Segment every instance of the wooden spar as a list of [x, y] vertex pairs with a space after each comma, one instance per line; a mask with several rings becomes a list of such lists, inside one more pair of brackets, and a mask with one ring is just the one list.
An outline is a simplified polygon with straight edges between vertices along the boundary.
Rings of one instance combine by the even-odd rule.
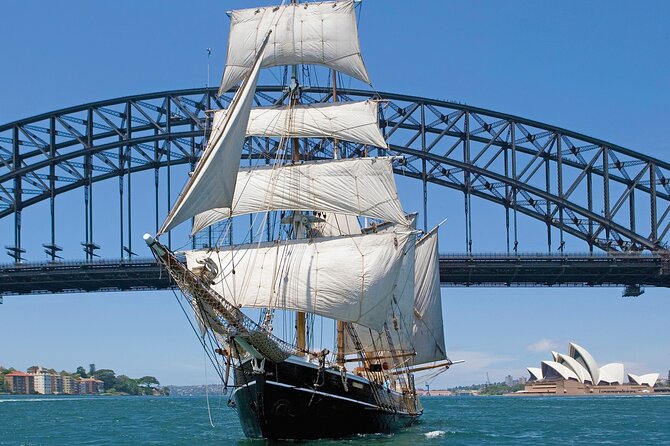
[[[383, 359], [387, 359], [405, 357], [411, 357], [416, 355], [416, 352], [409, 352], [407, 353], [402, 353], [393, 355], [389, 355], [375, 356], [366, 353], [366, 358], [365, 358], [367, 362]], [[342, 362], [360, 362], [360, 358], [347, 358]]]
[[[342, 367], [346, 362], [344, 353], [345, 345], [344, 323], [341, 321], [337, 321], [337, 348], [336, 363]], [[335, 70], [332, 70], [333, 86], [333, 103], [337, 102], [337, 87], [336, 76], [337, 74]], [[338, 160], [339, 156], [338, 140], [336, 137], [333, 141], [333, 158]]]
[[[296, 341], [298, 350], [302, 351], [306, 350], [306, 313], [298, 311], [296, 314]], [[292, 138], [292, 162], [297, 164], [300, 160], [300, 147], [298, 138]], [[292, 93], [291, 105], [294, 106], [298, 103], [298, 99], [297, 90]], [[292, 75], [297, 87], [297, 65], [292, 65]], [[297, 4], [298, 0], [291, 0], [291, 4]]]
[[[333, 103], [336, 103], [338, 99], [337, 96], [337, 73], [333, 68], [332, 73], [333, 96]], [[339, 142], [337, 138], [334, 138], [333, 143], [333, 159], [340, 159], [339, 152]]]
[[351, 360], [345, 360], [344, 356], [344, 347], [345, 349], [344, 342], [345, 338], [344, 337], [344, 322], [337, 320], [337, 347], [336, 362], [339, 366], [343, 366], [345, 362], [360, 361], [360, 358], [356, 358]]
[[413, 373], [420, 371], [428, 370], [436, 368], [444, 367], [448, 369], [453, 363], [451, 360], [444, 361], [444, 362], [420, 367], [412, 368], [408, 370], [399, 371], [393, 371], [392, 374], [396, 375], [403, 374], [408, 372]]

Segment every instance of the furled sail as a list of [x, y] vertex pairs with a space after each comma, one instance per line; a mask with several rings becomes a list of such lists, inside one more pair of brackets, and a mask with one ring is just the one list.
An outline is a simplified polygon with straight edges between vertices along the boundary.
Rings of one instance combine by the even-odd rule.
[[[251, 107], [260, 68], [261, 57], [258, 57], [249, 75], [240, 89], [236, 94], [228, 115], [217, 131], [212, 133], [209, 143], [189, 180], [157, 234], [165, 233], [177, 225], [206, 210], [221, 207], [231, 207], [235, 185]], [[262, 53], [268, 38], [266, 35], [260, 49]]]
[[249, 169], [241, 169], [238, 175], [231, 209], [227, 208], [212, 209], [195, 217], [192, 233], [196, 233], [202, 229], [216, 222], [232, 216], [276, 210], [308, 210], [320, 212], [332, 212], [370, 217], [406, 226], [406, 219], [399, 200], [393, 174], [391, 158], [358, 158], [276, 166], [265, 166]]
[[382, 328], [394, 293], [397, 279], [407, 244], [414, 243], [414, 237], [409, 233], [384, 233], [330, 238], [304, 239], [220, 248], [212, 251], [202, 250], [186, 251], [187, 266], [192, 269], [197, 267], [208, 257], [217, 264], [219, 273], [211, 287], [227, 299], [242, 307], [262, 307], [298, 310], [348, 322], [352, 322], [377, 330]]
[[[331, 103], [301, 104], [290, 107], [280, 106], [251, 108], [247, 136], [273, 137], [316, 138], [328, 137], [378, 147], [387, 148], [387, 144], [378, 126], [378, 102], [371, 100], [366, 101]], [[227, 109], [215, 111], [213, 122], [214, 132], [225, 120]]]
[[283, 65], [312, 64], [323, 65], [371, 84], [361, 56], [353, 0], [346, 1], [296, 4], [274, 7], [252, 8], [232, 11], [226, 65], [219, 91], [220, 96], [244, 78], [251, 68], [255, 57], [268, 30], [272, 30], [267, 50], [262, 57], [262, 68]]
[[447, 359], [444, 336], [440, 288], [437, 226], [416, 243], [416, 251], [415, 295], [414, 312], [413, 344], [417, 354], [414, 358], [413, 364], [419, 364]]

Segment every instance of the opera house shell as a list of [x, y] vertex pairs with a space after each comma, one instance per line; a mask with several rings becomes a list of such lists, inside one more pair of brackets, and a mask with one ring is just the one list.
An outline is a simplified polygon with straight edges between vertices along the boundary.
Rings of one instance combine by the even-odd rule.
[[540, 368], [532, 367], [526, 368], [531, 376], [525, 390], [520, 393], [568, 393], [572, 394], [589, 393], [648, 393], [650, 388], [653, 388], [659, 376], [658, 372], [639, 376], [628, 373], [629, 384], [624, 385], [624, 365], [620, 363], [610, 363], [599, 367], [591, 354], [584, 348], [574, 343], [569, 343], [568, 355], [551, 351], [553, 360], [542, 361]]

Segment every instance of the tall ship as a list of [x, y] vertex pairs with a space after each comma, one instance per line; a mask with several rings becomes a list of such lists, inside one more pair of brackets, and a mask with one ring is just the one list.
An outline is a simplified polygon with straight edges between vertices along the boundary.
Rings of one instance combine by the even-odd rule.
[[[394, 164], [404, 162], [399, 157], [370, 157], [367, 153], [388, 148], [379, 126], [380, 101], [338, 101], [336, 72], [371, 83], [360, 52], [354, 0], [332, 2], [287, 4], [232, 11], [227, 61], [218, 95], [239, 84], [227, 109], [212, 111], [206, 147], [158, 233], [143, 237], [158, 261], [162, 263], [194, 312], [194, 330], [224, 383], [233, 387], [228, 405], [238, 414], [244, 434], [253, 438], [286, 439], [336, 438], [369, 433], [391, 433], [415, 423], [424, 412], [415, 387], [415, 373], [424, 370], [446, 370], [451, 364], [445, 349], [440, 295], [437, 228], [425, 233], [415, 228], [416, 214], [406, 214], [399, 200], [393, 173]], [[333, 90], [328, 103], [302, 103], [298, 69], [308, 64], [323, 66], [331, 73]], [[252, 107], [260, 69], [283, 66], [292, 74], [280, 101], [272, 107]], [[223, 228], [218, 241], [205, 248], [172, 252], [159, 238], [184, 222], [192, 222], [191, 237], [213, 226]], [[262, 138], [275, 148], [272, 159], [251, 160], [248, 167], [240, 168], [243, 146], [253, 137]], [[329, 147], [329, 158], [310, 156], [310, 140]], [[340, 146], [356, 144], [358, 157], [341, 158]], [[249, 224], [243, 239], [232, 235], [233, 221]]]

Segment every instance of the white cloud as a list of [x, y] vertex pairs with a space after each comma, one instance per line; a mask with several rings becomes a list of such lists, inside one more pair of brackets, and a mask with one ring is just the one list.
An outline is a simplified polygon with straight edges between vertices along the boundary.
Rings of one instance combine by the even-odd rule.
[[539, 352], [547, 352], [558, 349], [559, 343], [550, 339], [543, 338], [538, 341], [533, 343], [526, 346], [526, 350], [532, 352], [538, 353]]

